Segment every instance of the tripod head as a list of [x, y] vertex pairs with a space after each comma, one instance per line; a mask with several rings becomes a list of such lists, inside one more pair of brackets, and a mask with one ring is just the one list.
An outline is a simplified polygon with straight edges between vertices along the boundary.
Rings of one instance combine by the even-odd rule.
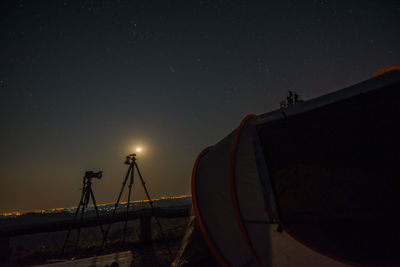
[[136, 154], [131, 154], [127, 156], [126, 155], [126, 159], [124, 163], [124, 164], [129, 165], [130, 165], [134, 162], [136, 161]]
[[92, 178], [101, 179], [102, 175], [102, 171], [95, 172], [91, 171], [86, 171], [85, 174], [84, 179], [84, 183], [86, 179], [87, 180], [90, 181]]

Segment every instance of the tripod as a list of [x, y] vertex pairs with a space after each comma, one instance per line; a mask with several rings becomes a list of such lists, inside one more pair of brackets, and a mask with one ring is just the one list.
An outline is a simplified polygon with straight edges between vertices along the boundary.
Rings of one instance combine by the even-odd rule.
[[[71, 228], [76, 222], [77, 217], [81, 208], [81, 214], [80, 221], [78, 229], [76, 242], [75, 245], [75, 251], [77, 250], [80, 236], [80, 232], [83, 221], [85, 209], [88, 205], [91, 197], [93, 203], [98, 221], [100, 222], [99, 216], [99, 212], [97, 207], [93, 191], [91, 186], [92, 184], [92, 178], [101, 179], [102, 175], [102, 171], [95, 173], [91, 171], [87, 171], [83, 179], [83, 184], [82, 193], [79, 204], [73, 218], [73, 221], [69, 230], [66, 236], [63, 247], [61, 253], [63, 253], [71, 233]], [[100, 229], [104, 238], [104, 231], [102, 225], [99, 223]]]
[[[153, 214], [154, 212], [154, 208], [153, 203], [151, 199], [140, 171], [137, 163], [136, 162], [136, 154], [131, 154], [126, 157], [125, 165], [129, 165], [129, 167], [124, 180], [122, 184], [122, 187], [115, 205], [114, 204], [114, 209], [112, 214], [112, 218], [114, 218], [115, 214], [128, 179], [130, 177], [128, 188], [129, 188], [128, 194], [128, 198], [126, 210], [126, 218], [124, 227], [123, 242], [123, 246], [125, 245], [127, 226], [128, 216], [129, 214], [130, 200], [132, 188], [134, 181], [134, 173], [135, 168], [139, 176], [140, 180], [145, 192]], [[106, 229], [103, 240], [102, 247], [104, 247], [109, 231], [112, 221], [111, 220]], [[162, 237], [165, 241], [165, 236], [160, 223], [157, 217], [155, 217], [158, 226]]]

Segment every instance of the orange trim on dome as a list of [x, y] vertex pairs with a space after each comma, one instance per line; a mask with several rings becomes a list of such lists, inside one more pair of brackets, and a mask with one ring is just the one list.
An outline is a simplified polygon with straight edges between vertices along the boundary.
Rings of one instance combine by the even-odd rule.
[[235, 175], [235, 158], [237, 147], [238, 142], [241, 130], [245, 125], [249, 119], [256, 117], [253, 113], [245, 117], [242, 121], [235, 134], [235, 136], [231, 147], [229, 165], [229, 174], [230, 192], [233, 208], [234, 214], [240, 230], [243, 238], [255, 262], [258, 266], [262, 266], [258, 258], [255, 253], [253, 246], [252, 246], [247, 232], [243, 222], [239, 208], [239, 205], [236, 192], [236, 187], [234, 179]]
[[400, 65], [393, 65], [395, 66], [390, 66], [383, 69], [382, 69], [375, 74], [374, 77], [376, 77], [388, 72], [395, 71], [400, 71]]
[[222, 266], [228, 266], [227, 262], [225, 259], [217, 249], [207, 231], [201, 216], [198, 207], [197, 196], [195, 188], [195, 180], [197, 172], [197, 168], [201, 157], [213, 146], [209, 146], [202, 150], [196, 159], [193, 169], [192, 174], [192, 183], [191, 187], [192, 193], [192, 197], [193, 207], [198, 224], [202, 234], [209, 248], [214, 255], [218, 263]]

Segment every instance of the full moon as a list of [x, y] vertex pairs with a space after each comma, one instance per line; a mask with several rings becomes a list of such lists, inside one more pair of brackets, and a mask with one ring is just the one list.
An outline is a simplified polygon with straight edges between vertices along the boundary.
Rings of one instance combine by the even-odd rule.
[[141, 152], [142, 150], [142, 148], [138, 147], [137, 149], [136, 147], [136, 152]]

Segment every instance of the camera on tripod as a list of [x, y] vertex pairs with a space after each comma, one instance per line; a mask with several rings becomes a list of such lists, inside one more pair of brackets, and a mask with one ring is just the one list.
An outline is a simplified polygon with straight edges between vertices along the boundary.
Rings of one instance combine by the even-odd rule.
[[90, 171], [86, 171], [85, 174], [84, 178], [89, 179], [94, 178], [101, 179], [102, 175], [102, 171], [96, 172]]
[[126, 157], [125, 164], [128, 165], [132, 164], [132, 161], [133, 163], [136, 159], [136, 154], [131, 154], [127, 156]]
[[[79, 241], [80, 235], [80, 231], [82, 224], [85, 211], [91, 199], [96, 213], [98, 222], [104, 239], [104, 231], [99, 219], [99, 212], [92, 189], [92, 178], [101, 179], [102, 175], [102, 171], [95, 172], [91, 171], [86, 171], [83, 180], [82, 195], [78, 206], [74, 214], [73, 221], [73, 225], [77, 217], [78, 213], [81, 212], [80, 224], [79, 224], [76, 242], [75, 245], [75, 250], [77, 249]], [[69, 238], [71, 233], [72, 228], [70, 227], [67, 233], [61, 253], [63, 253], [67, 244]]]

